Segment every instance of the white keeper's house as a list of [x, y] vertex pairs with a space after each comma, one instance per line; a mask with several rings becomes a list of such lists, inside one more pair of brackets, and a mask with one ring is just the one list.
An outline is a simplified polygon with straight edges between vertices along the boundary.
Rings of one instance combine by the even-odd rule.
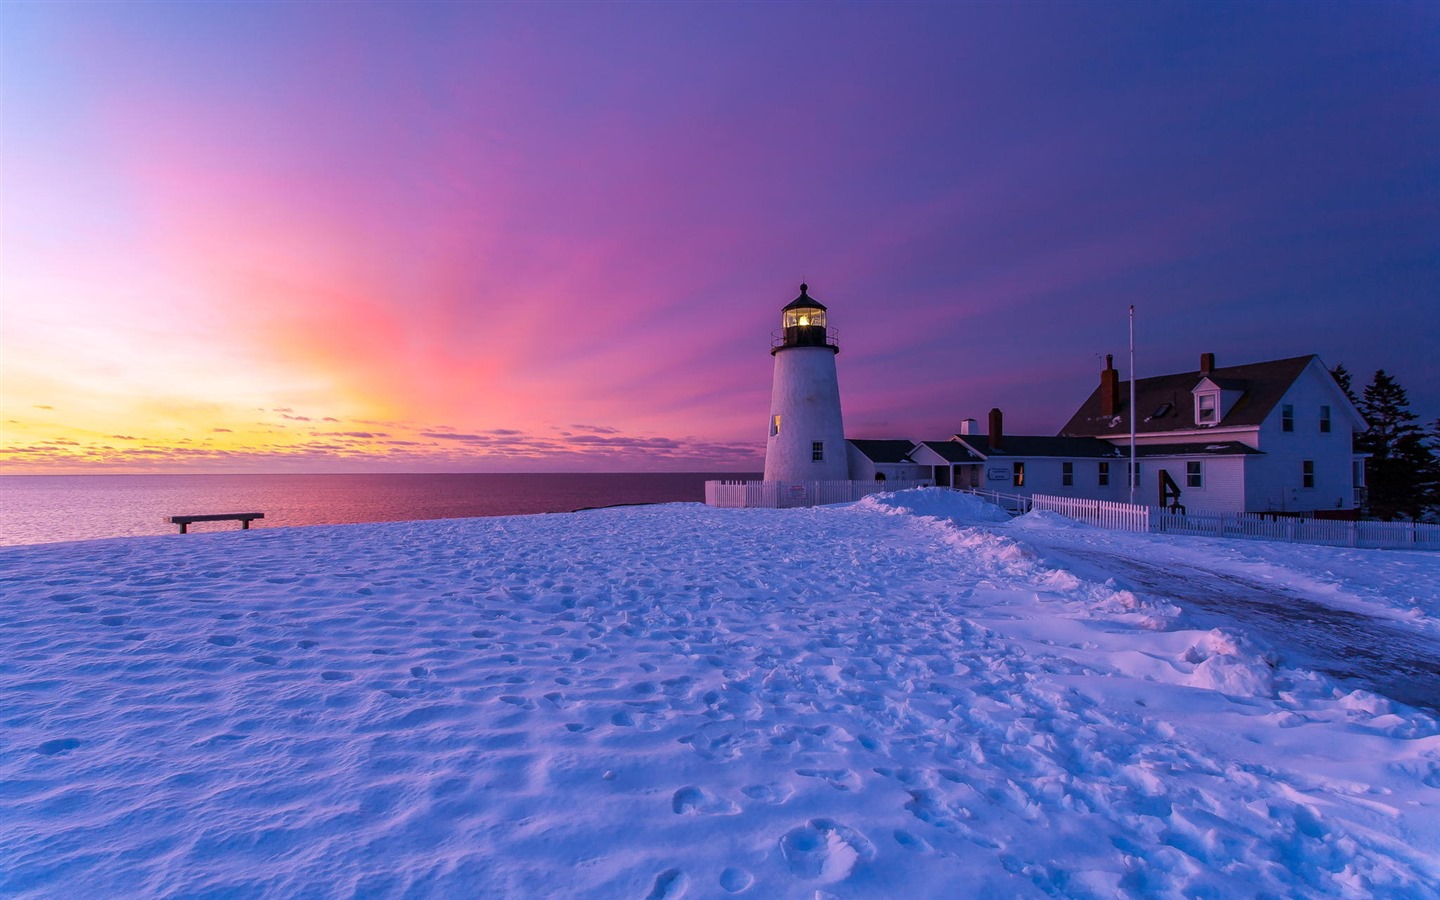
[[[1138, 379], [1135, 386], [1137, 483], [1134, 502], [1154, 506], [1180, 505], [1195, 511], [1344, 513], [1355, 509], [1364, 485], [1363, 457], [1352, 452], [1352, 435], [1365, 427], [1363, 419], [1316, 355], [1221, 368], [1207, 352], [1195, 371]], [[969, 419], [948, 441], [918, 441], [902, 452], [903, 441], [850, 440], [852, 479], [914, 477], [918, 466], [936, 485], [978, 489], [1027, 496], [1037, 493], [1124, 502], [1131, 498], [1125, 477], [1131, 460], [1129, 387], [1108, 358], [1098, 386], [1056, 436], [1006, 435], [1000, 410], [992, 410], [983, 432]]]
[[1135, 504], [1180, 507], [1191, 511], [1305, 513], [1345, 516], [1356, 508], [1364, 490], [1363, 457], [1352, 452], [1353, 433], [1366, 427], [1361, 415], [1316, 355], [1217, 368], [1214, 353], [1201, 353], [1198, 370], [1135, 380], [1133, 411], [1129, 388], [1108, 356], [1098, 384], [1056, 436], [1005, 434], [1001, 410], [991, 409], [984, 431], [973, 418], [964, 420], [959, 431], [945, 440], [843, 439], [834, 335], [825, 310], [802, 285], [800, 297], [782, 310], [782, 327], [772, 342], [775, 367], [764, 482], [751, 482], [742, 502], [735, 486], [728, 495], [714, 494], [718, 505], [771, 505], [775, 497], [803, 498], [793, 505], [841, 500], [847, 483], [851, 500], [882, 485], [907, 486], [917, 483], [1029, 496], [1037, 493], [1122, 502], [1132, 499], [1128, 479], [1133, 412], [1136, 471]]

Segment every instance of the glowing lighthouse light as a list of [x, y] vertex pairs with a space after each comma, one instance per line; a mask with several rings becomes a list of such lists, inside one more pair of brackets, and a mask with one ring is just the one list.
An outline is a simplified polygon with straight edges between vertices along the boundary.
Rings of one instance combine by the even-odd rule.
[[782, 326], [773, 339], [771, 352], [775, 360], [771, 410], [764, 477], [766, 481], [799, 482], [849, 479], [835, 359], [839, 351], [835, 333], [828, 327], [826, 307], [808, 295], [808, 285], [802, 284], [800, 296], [782, 310]]

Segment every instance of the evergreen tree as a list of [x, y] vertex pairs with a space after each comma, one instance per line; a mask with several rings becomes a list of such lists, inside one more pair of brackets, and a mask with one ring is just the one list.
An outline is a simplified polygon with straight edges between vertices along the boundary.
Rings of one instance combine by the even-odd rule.
[[1359, 407], [1359, 400], [1354, 393], [1352, 387], [1352, 375], [1342, 363], [1335, 366], [1330, 372], [1347, 397], [1355, 406]]
[[1356, 451], [1370, 453], [1367, 468], [1370, 514], [1388, 521], [1400, 517], [1417, 519], [1434, 500], [1437, 481], [1437, 467], [1435, 458], [1426, 444], [1424, 433], [1416, 423], [1418, 418], [1409, 408], [1408, 395], [1396, 380], [1381, 368], [1364, 391], [1358, 406], [1369, 427], [1355, 438]]

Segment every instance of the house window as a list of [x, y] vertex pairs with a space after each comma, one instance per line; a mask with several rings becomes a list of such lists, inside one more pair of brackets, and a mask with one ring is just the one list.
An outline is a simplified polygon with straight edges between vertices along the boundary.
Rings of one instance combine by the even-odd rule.
[[1062, 462], [1062, 486], [1073, 486], [1074, 480], [1074, 462]]
[[1196, 395], [1196, 405], [1195, 416], [1197, 425], [1212, 425], [1217, 423], [1217, 406], [1218, 396], [1215, 392]]
[[1110, 464], [1107, 462], [1098, 462], [1098, 486], [1108, 486], [1110, 482]]
[[1331, 407], [1323, 404], [1320, 408], [1320, 433], [1330, 433], [1332, 429], [1331, 414]]
[[1013, 462], [1013, 485], [1017, 487], [1023, 486], [1025, 482], [1025, 462]]
[[1315, 464], [1313, 460], [1304, 460], [1302, 463], [1302, 486], [1305, 488], [1315, 488]]
[[817, 441], [812, 443], [812, 461], [824, 461], [824, 446], [823, 442]]
[[1282, 432], [1294, 432], [1294, 408], [1293, 404], [1282, 404], [1281, 425]]
[[1135, 463], [1127, 463], [1127, 468], [1129, 476], [1129, 488], [1139, 488], [1139, 465], [1136, 461]]
[[770, 426], [770, 436], [774, 437], [780, 433], [781, 421], [781, 417], [778, 413], [772, 416]]
[[1365, 475], [1365, 466], [1363, 460], [1352, 460], [1352, 483], [1355, 488], [1362, 488], [1366, 486]]
[[1186, 484], [1188, 488], [1203, 488], [1203, 463], [1200, 461], [1187, 461], [1186, 466]]

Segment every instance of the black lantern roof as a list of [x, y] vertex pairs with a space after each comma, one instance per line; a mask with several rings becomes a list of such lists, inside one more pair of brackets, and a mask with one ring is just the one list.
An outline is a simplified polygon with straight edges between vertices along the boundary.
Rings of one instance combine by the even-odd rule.
[[782, 311], [805, 308], [812, 309], [826, 310], [828, 308], [807, 295], [808, 284], [802, 283], [800, 287], [801, 293], [794, 301], [784, 307]]

